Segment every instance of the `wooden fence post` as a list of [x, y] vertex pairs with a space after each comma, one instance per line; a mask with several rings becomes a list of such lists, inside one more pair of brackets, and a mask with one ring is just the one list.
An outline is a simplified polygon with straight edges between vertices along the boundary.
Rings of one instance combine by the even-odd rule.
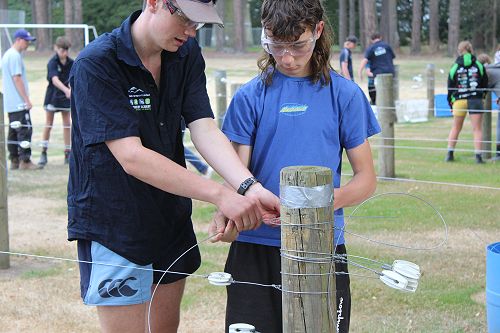
[[487, 159], [491, 158], [492, 140], [492, 100], [491, 92], [487, 92], [485, 97], [484, 110], [487, 111], [483, 113], [482, 122], [482, 141], [483, 141], [481, 146], [483, 159]]
[[333, 248], [333, 200], [332, 171], [325, 167], [303, 166], [291, 166], [281, 170], [280, 178], [281, 216], [281, 251], [282, 255], [281, 266], [282, 275], [283, 333], [308, 332], [327, 333], [336, 331], [336, 303], [335, 270], [332, 262]]
[[428, 119], [430, 119], [434, 117], [434, 113], [435, 91], [435, 65], [433, 64], [427, 64], [426, 70], [427, 86], [428, 111]]
[[232, 83], [230, 86], [230, 93], [231, 98], [233, 98], [238, 89], [243, 85], [240, 83]]
[[395, 106], [393, 92], [393, 78], [392, 74], [378, 74], [375, 79], [375, 83], [377, 95], [376, 101], [377, 107], [378, 119], [382, 129], [381, 134], [379, 154], [378, 155], [378, 175], [384, 177], [395, 178], [395, 163], [394, 140], [394, 124], [396, 117]]
[[393, 80], [393, 99], [394, 101], [399, 100], [399, 65], [394, 65], [395, 75], [394, 73]]
[[[0, 143], [0, 214], [0, 251], [9, 252], [9, 242], [8, 219], [7, 185], [7, 166], [5, 146], [6, 140], [5, 134], [3, 104], [3, 94], [0, 93]], [[7, 254], [0, 254], [0, 269], [6, 269], [10, 267], [10, 256]]]
[[216, 106], [217, 122], [219, 127], [221, 129], [227, 107], [227, 90], [226, 85], [227, 81], [226, 76], [226, 71], [222, 70], [215, 71], [216, 97]]

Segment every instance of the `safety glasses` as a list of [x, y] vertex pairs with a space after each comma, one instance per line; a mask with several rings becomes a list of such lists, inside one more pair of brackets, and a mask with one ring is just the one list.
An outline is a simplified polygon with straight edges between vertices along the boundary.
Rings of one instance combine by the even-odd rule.
[[182, 10], [175, 6], [171, 0], [163, 0], [163, 2], [167, 7], [168, 8], [171, 15], [176, 15], [181, 21], [185, 28], [198, 30], [205, 25], [203, 24], [205, 23], [195, 22], [193, 21], [188, 18], [182, 11]]
[[264, 29], [262, 30], [261, 39], [261, 44], [263, 48], [267, 53], [272, 55], [276, 57], [280, 57], [284, 56], [288, 52], [292, 56], [302, 56], [307, 54], [313, 50], [317, 39], [316, 34], [316, 26], [314, 30], [313, 36], [308, 39], [302, 41], [290, 42], [277, 42], [270, 39], [265, 35]]

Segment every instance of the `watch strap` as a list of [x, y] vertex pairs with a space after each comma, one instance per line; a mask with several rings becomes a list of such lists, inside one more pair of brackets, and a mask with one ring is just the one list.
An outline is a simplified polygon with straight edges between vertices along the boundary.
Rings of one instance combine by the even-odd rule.
[[237, 191], [238, 194], [243, 195], [247, 192], [247, 191], [253, 184], [258, 183], [258, 181], [255, 177], [252, 177], [248, 178], [241, 183]]

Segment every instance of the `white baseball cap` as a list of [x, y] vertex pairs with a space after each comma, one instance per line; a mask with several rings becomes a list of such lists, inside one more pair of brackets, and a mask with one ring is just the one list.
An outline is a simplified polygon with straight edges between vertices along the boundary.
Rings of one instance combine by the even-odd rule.
[[177, 5], [182, 11], [191, 21], [201, 23], [206, 23], [217, 24], [223, 26], [223, 22], [216, 10], [214, 2], [211, 0], [176, 0]]

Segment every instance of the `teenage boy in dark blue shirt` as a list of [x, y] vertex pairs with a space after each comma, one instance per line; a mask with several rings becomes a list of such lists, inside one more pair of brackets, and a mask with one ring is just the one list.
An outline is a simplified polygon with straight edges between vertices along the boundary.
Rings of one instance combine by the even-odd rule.
[[[233, 220], [239, 231], [257, 228], [263, 217], [278, 216], [279, 199], [260, 185], [241, 162], [226, 138], [215, 125], [206, 90], [205, 63], [194, 37], [201, 23], [223, 24], [211, 0], [145, 0], [143, 10], [134, 13], [110, 34], [105, 34], [84, 49], [74, 63], [70, 77], [73, 126], [68, 193], [68, 239], [78, 241], [81, 276], [81, 293], [85, 304], [96, 305], [102, 330], [108, 332], [144, 332], [152, 287], [158, 285], [152, 305], [150, 326], [153, 332], [176, 332], [179, 322], [179, 310], [186, 275], [168, 274], [162, 280], [160, 269], [191, 274], [200, 266], [200, 255], [197, 247], [176, 261], [182, 253], [196, 243], [191, 220], [191, 198], [213, 203]], [[190, 129], [192, 141], [205, 159], [237, 192], [186, 170], [181, 133], [181, 115]]]

